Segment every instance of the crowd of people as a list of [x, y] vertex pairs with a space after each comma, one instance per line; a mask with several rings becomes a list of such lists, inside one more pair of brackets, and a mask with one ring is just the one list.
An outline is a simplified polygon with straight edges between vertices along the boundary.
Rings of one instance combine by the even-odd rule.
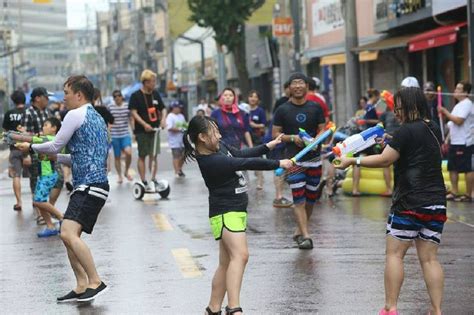
[[[246, 105], [239, 104], [239, 97], [234, 89], [229, 87], [220, 92], [215, 109], [202, 100], [188, 124], [183, 111], [183, 102], [173, 101], [167, 109], [156, 88], [156, 73], [145, 69], [140, 78], [143, 86], [132, 94], [127, 105], [120, 90], [113, 91], [113, 104], [104, 107], [100, 93], [85, 76], [71, 76], [64, 84], [64, 104], [48, 110], [48, 92], [39, 86], [31, 92], [31, 106], [25, 109], [25, 95], [17, 90], [10, 96], [16, 108], [6, 112], [3, 127], [6, 131], [19, 131], [24, 136], [20, 142], [10, 147], [10, 173], [16, 198], [15, 211], [23, 210], [20, 182], [22, 176], [29, 176], [34, 206], [38, 214], [37, 224], [46, 224], [46, 228], [38, 233], [38, 237], [60, 236], [66, 248], [77, 283], [76, 287], [64, 296], [58, 297], [58, 302], [89, 301], [106, 291], [107, 287], [97, 273], [90, 250], [81, 238], [82, 231], [91, 234], [97, 218], [109, 195], [108, 174], [112, 152], [119, 183], [133, 180], [130, 170], [132, 159], [132, 130], [137, 144], [138, 154], [137, 169], [141, 181], [148, 190], [155, 190], [160, 148], [160, 130], [166, 130], [176, 178], [184, 178], [183, 162], [196, 160], [209, 193], [209, 220], [213, 236], [219, 243], [219, 264], [212, 281], [212, 294], [205, 314], [219, 314], [226, 293], [228, 301], [225, 314], [241, 314], [240, 293], [245, 268], [249, 255], [246, 236], [249, 180], [247, 171], [255, 171], [257, 191], [264, 189], [264, 170], [285, 169], [285, 176], [272, 175], [275, 188], [274, 207], [293, 207], [296, 229], [291, 237], [300, 250], [312, 250], [313, 244], [309, 224], [316, 202], [321, 198], [325, 185], [333, 180], [335, 170], [354, 166], [352, 196], [359, 196], [360, 166], [383, 168], [386, 187], [384, 195], [393, 197], [387, 225], [385, 283], [386, 303], [380, 314], [397, 314], [397, 302], [403, 278], [403, 258], [411, 242], [415, 242], [431, 301], [431, 313], [440, 315], [443, 290], [443, 272], [436, 256], [446, 218], [446, 200], [473, 201], [474, 106], [469, 99], [471, 84], [464, 81], [457, 84], [453, 95], [458, 101], [451, 112], [433, 103], [434, 83], [426, 82], [422, 89], [414, 77], [403, 81], [393, 100], [381, 114], [378, 108], [381, 93], [375, 89], [368, 89], [366, 97], [361, 97], [355, 119], [359, 131], [383, 122], [386, 133], [377, 148], [372, 147], [353, 157], [338, 156], [339, 164], [328, 163], [320, 145], [296, 162], [291, 159], [307, 145], [300, 135], [301, 128], [313, 139], [324, 130], [332, 115], [325, 98], [319, 93], [320, 81], [300, 73], [293, 73], [285, 84], [285, 95], [274, 104], [271, 119], [267, 119], [258, 91], [249, 91]], [[69, 206], [64, 214], [54, 206], [64, 182], [71, 183]], [[447, 192], [443, 179], [441, 165], [444, 144], [449, 144], [447, 159], [452, 188]], [[459, 195], [458, 173], [466, 173], [466, 194]], [[285, 181], [293, 194], [291, 200], [283, 196]], [[329, 197], [335, 195], [332, 183], [325, 189]], [[393, 163], [395, 179], [393, 187], [390, 167]], [[441, 130], [445, 123], [449, 132], [444, 135]]]

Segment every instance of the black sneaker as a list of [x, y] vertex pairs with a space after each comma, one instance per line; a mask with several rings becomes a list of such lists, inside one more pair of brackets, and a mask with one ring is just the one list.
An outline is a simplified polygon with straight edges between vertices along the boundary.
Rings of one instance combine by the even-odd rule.
[[313, 242], [311, 238], [303, 238], [299, 244], [298, 242], [298, 247], [299, 249], [308, 250], [313, 249]]
[[81, 295], [85, 293], [86, 292], [78, 293], [77, 293], [73, 290], [67, 294], [63, 296], [57, 298], [57, 303], [75, 302]]
[[102, 281], [101, 283], [96, 289], [88, 288], [86, 290], [77, 300], [79, 302], [85, 302], [90, 301], [94, 299], [102, 294], [107, 291], [108, 288], [107, 287]]
[[66, 182], [65, 185], [68, 192], [69, 193], [71, 193], [73, 190], [73, 186], [70, 182]]
[[186, 176], [182, 170], [180, 170], [178, 174], [180, 178], [181, 177], [182, 178]]

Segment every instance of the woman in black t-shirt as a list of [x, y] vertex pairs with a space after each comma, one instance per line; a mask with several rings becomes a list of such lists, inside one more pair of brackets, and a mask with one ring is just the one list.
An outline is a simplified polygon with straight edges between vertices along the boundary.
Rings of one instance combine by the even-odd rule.
[[400, 128], [394, 133], [393, 138], [381, 154], [355, 158], [341, 157], [341, 164], [335, 167], [346, 168], [351, 165], [370, 167], [387, 167], [393, 163], [395, 179], [391, 210], [387, 225], [387, 231], [386, 248], [385, 283], [386, 298], [385, 306], [378, 314], [397, 314], [397, 301], [403, 281], [403, 258], [414, 240], [427, 287], [431, 301], [430, 314], [441, 314], [441, 305], [443, 293], [444, 278], [443, 271], [438, 261], [437, 256], [438, 247], [446, 218], [446, 192], [441, 167], [441, 134], [437, 124], [431, 121], [425, 98], [420, 88], [402, 88], [395, 96], [395, 114], [401, 122]]
[[242, 171], [247, 170], [271, 170], [279, 167], [288, 168], [294, 164], [289, 160], [272, 160], [259, 158], [281, 142], [281, 136], [266, 144], [241, 150], [236, 149], [221, 142], [221, 136], [217, 123], [211, 118], [203, 116], [195, 116], [189, 123], [189, 127], [183, 137], [185, 148], [185, 159], [189, 161], [196, 159], [209, 192], [209, 219], [214, 238], [219, 241], [219, 265], [213, 278], [211, 298], [206, 311], [208, 315], [220, 314], [221, 305], [226, 292], [228, 296], [227, 314], [241, 314], [240, 301], [240, 290], [244, 271], [248, 258], [248, 252], [246, 234], [248, 196], [247, 195], [247, 182]]

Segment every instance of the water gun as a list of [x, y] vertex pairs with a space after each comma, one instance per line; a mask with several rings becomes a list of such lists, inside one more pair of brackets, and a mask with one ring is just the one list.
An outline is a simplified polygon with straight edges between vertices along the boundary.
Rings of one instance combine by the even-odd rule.
[[393, 94], [386, 90], [383, 90], [381, 94], [380, 94], [389, 109], [392, 110], [394, 109], [394, 98]]
[[186, 122], [177, 122], [175, 125], [175, 127], [181, 129], [182, 132], [185, 132], [188, 128], [188, 123]]
[[[380, 123], [375, 126], [367, 129], [358, 134], [353, 135], [349, 137], [343, 141], [335, 145], [332, 150], [334, 154], [338, 157], [343, 156], [352, 156], [357, 153], [362, 151], [376, 144], [376, 138], [382, 138], [385, 132], [383, 125]], [[332, 162], [337, 165], [340, 161], [336, 159]]]
[[[332, 135], [336, 128], [335, 124], [331, 122], [328, 122], [325, 127], [325, 131], [319, 134], [312, 142], [307, 145], [290, 160], [294, 163], [298, 161], [309, 152], [316, 148], [328, 138]], [[278, 168], [275, 172], [276, 175], [279, 176], [283, 175], [284, 171], [284, 169], [282, 168]]]

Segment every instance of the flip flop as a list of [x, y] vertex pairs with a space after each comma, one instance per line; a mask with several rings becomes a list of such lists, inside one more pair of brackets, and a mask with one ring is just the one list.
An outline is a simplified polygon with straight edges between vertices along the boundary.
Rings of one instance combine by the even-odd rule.
[[355, 197], [360, 197], [361, 195], [361, 193], [359, 192], [357, 193], [350, 193], [350, 196]]
[[16, 204], [13, 206], [13, 210], [16, 211], [22, 211], [22, 206], [20, 205]]
[[448, 193], [446, 196], [446, 200], [452, 201], [456, 199], [457, 197], [457, 195], [452, 193]]

